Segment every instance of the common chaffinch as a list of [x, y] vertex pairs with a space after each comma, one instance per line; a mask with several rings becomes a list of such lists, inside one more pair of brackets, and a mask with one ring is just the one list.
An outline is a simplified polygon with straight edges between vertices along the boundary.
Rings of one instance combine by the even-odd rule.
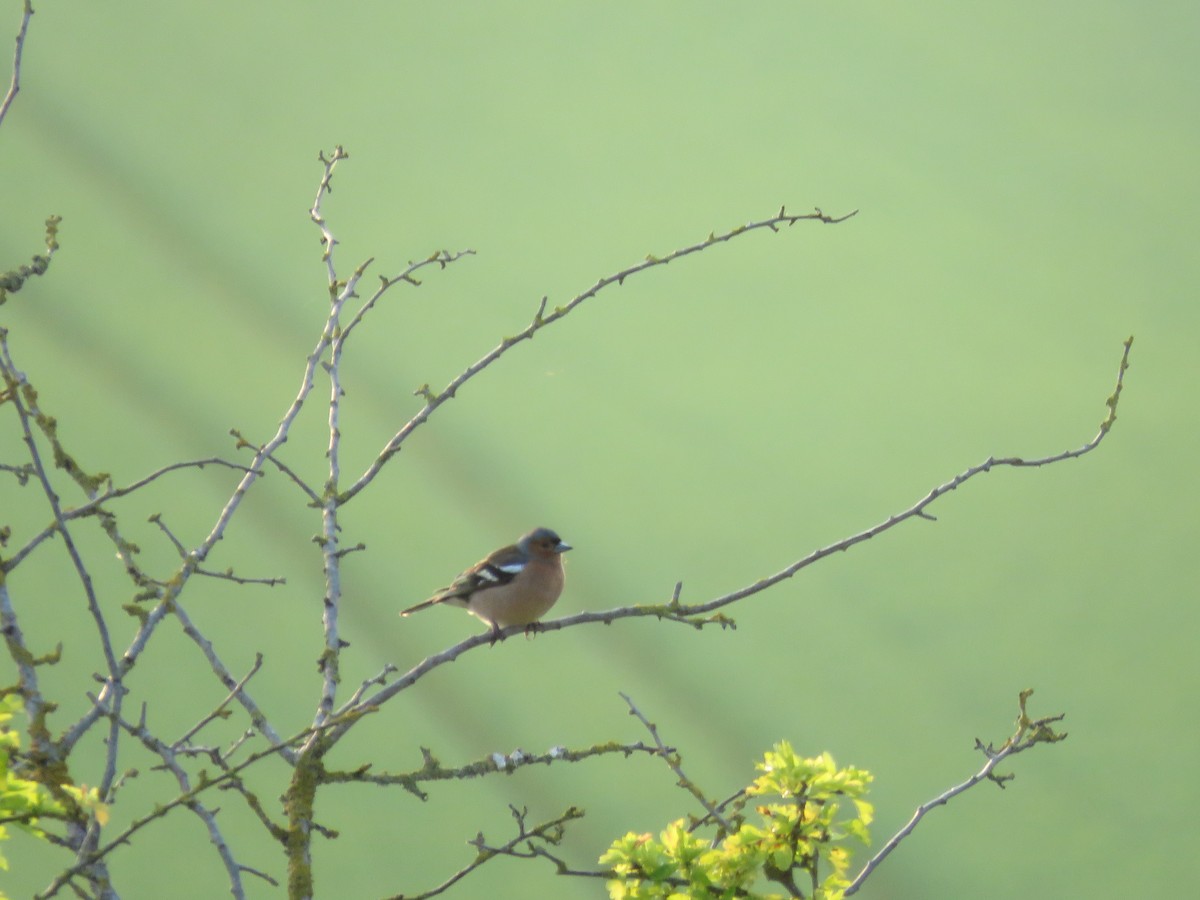
[[499, 636], [500, 629], [512, 625], [530, 625], [542, 617], [555, 604], [563, 589], [565, 577], [561, 554], [571, 549], [552, 529], [540, 527], [524, 535], [514, 544], [497, 550], [459, 575], [450, 585], [441, 589], [430, 598], [399, 613], [404, 616], [444, 603], [463, 608], [491, 627], [494, 642]]

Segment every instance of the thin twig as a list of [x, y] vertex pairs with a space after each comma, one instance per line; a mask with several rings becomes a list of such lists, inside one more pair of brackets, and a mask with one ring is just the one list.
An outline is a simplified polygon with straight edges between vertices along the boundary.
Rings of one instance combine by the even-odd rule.
[[371, 678], [364, 680], [359, 687], [339, 711], [339, 713], [344, 712], [358, 703], [369, 688], [376, 685], [385, 685], [389, 676], [397, 671], [397, 667], [391, 663], [387, 663], [381, 671]]
[[[312, 506], [319, 506], [321, 501], [318, 493], [299, 476], [294, 470], [275, 455], [271, 455], [266, 458], [273, 465], [299, 488], [305, 494]], [[241, 446], [252, 447], [241, 435], [237, 429], [232, 429], [230, 433], [241, 442]]]
[[188, 742], [209, 723], [222, 716], [223, 711], [227, 709], [230, 704], [242, 691], [253, 676], [262, 668], [263, 656], [261, 652], [256, 654], [255, 662], [247, 674], [231, 688], [228, 694], [209, 712], [203, 717], [191, 728], [173, 742], [172, 747], [178, 749]]

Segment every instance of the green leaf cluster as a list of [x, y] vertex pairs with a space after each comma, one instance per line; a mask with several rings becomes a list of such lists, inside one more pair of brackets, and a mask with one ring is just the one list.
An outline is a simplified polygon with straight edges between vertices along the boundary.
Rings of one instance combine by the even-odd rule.
[[[671, 823], [658, 835], [629, 833], [616, 841], [600, 859], [615, 875], [607, 884], [611, 900], [725, 900], [729, 898], [759, 898], [808, 897], [814, 900], [839, 900], [850, 882], [846, 876], [852, 853], [844, 843], [851, 838], [867, 843], [874, 809], [864, 798], [872, 778], [868, 771], [852, 767], [838, 768], [828, 752], [812, 758], [799, 757], [785, 740], [766, 753], [757, 767], [760, 774], [732, 805], [736, 812], [723, 828], [711, 816], [689, 825], [682, 818]], [[759, 822], [750, 823], [740, 811], [754, 799]], [[715, 837], [706, 838], [698, 833], [702, 825], [720, 829]], [[771, 893], [759, 887], [772, 882], [785, 888], [784, 893]]]
[[[42, 783], [22, 777], [18, 756], [20, 749], [20, 733], [10, 724], [15, 715], [21, 711], [21, 698], [13, 693], [0, 697], [0, 842], [10, 838], [6, 825], [13, 824], [38, 837], [46, 837], [37, 824], [39, 818], [65, 818], [70, 814], [63, 800], [85, 813], [91, 813], [102, 823], [107, 820], [107, 806], [100, 801], [97, 790], [65, 785], [58, 785], [61, 801]], [[8, 870], [8, 860], [0, 852], [0, 870]], [[6, 900], [6, 895], [0, 890], [0, 900]]]

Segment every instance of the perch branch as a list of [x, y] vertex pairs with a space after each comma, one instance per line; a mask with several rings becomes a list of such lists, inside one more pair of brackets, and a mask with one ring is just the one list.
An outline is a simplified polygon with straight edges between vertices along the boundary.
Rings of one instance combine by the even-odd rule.
[[[587, 612], [539, 622], [531, 626], [512, 626], [498, 631], [501, 640], [513, 635], [557, 630], [589, 623], [610, 624], [618, 619], [648, 617], [683, 623], [699, 629], [714, 623], [723, 627], [736, 627], [732, 619], [715, 611], [765, 590], [823, 559], [862, 543], [910, 519], [933, 519], [926, 509], [943, 496], [975, 477], [999, 467], [1036, 467], [1082, 456], [1098, 447], [1114, 423], [1133, 338], [1125, 341], [1114, 391], [1106, 401], [1108, 412], [1096, 436], [1081, 447], [1043, 458], [991, 457], [932, 490], [912, 506], [863, 531], [816, 550], [773, 575], [702, 604], [686, 605], [680, 603], [681, 584], [676, 584], [671, 598], [664, 604], [622, 607], [595, 613]], [[428, 657], [387, 685], [370, 695], [344, 705], [338, 713], [378, 706], [415, 683], [430, 671], [454, 660], [475, 647], [494, 644], [494, 636], [488, 631], [471, 636], [441, 652]]]

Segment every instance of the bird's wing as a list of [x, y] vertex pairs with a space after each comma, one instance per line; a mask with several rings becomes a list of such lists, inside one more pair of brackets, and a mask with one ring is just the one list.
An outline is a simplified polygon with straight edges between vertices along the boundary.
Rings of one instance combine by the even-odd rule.
[[514, 545], [495, 552], [459, 575], [449, 586], [439, 589], [433, 596], [401, 612], [400, 616], [405, 616], [448, 601], [454, 605], [464, 605], [471, 595], [483, 590], [508, 584], [522, 571], [527, 561], [519, 549]]

